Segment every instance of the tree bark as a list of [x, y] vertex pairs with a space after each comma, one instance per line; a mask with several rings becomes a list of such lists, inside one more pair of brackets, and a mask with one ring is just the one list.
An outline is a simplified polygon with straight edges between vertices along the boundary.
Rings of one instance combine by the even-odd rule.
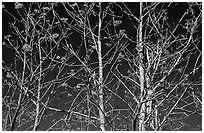
[[23, 84], [24, 84], [25, 73], [26, 69], [25, 71], [26, 67], [26, 53], [24, 53], [23, 62], [23, 66], [22, 77], [21, 81], [18, 82], [22, 82], [20, 84], [20, 88], [21, 88], [18, 100], [18, 102], [15, 115], [14, 114], [13, 120], [11, 126], [11, 131], [14, 131], [16, 120], [18, 116], [19, 112], [21, 108], [21, 102], [23, 98], [22, 97], [23, 93], [27, 93], [23, 91], [25, 90], [22, 88], [24, 88]]
[[37, 130], [39, 123], [40, 108], [40, 96], [41, 84], [41, 80], [42, 66], [42, 58], [41, 53], [40, 42], [38, 42], [39, 51], [40, 65], [39, 63], [40, 66], [38, 82], [37, 96], [36, 109], [35, 121], [34, 124], [33, 131], [37, 131]]
[[139, 41], [138, 48], [140, 62], [139, 66], [140, 80], [140, 88], [141, 96], [140, 98], [141, 106], [139, 118], [139, 131], [145, 131], [145, 127], [144, 123], [145, 119], [145, 103], [143, 103], [143, 102], [145, 95], [145, 90], [144, 85], [145, 81], [143, 63], [143, 50], [142, 35], [142, 29], [143, 17], [142, 10], [143, 4], [144, 3], [140, 2], [140, 16], [139, 29], [138, 27], [139, 31], [138, 40]]
[[98, 52], [99, 68], [99, 109], [100, 107], [99, 112], [99, 116], [100, 126], [100, 130], [105, 131], [105, 120], [104, 113], [105, 115], [104, 110], [103, 95], [103, 73], [102, 58], [101, 43], [100, 38], [101, 34], [100, 36], [101, 26], [102, 21], [101, 18], [101, 4], [99, 1], [99, 21], [98, 36]]

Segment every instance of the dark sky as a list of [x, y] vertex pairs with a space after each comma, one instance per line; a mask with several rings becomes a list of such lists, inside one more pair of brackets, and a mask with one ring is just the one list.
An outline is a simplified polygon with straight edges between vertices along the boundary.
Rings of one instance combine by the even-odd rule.
[[[56, 107], [62, 109], [68, 109], [70, 105], [70, 101], [72, 101], [76, 96], [78, 92], [73, 90], [69, 88], [68, 92], [66, 87], [55, 87], [55, 92], [56, 90], [55, 96], [53, 101], [48, 104], [51, 106]], [[119, 16], [115, 19], [122, 20], [122, 24], [115, 30], [110, 28], [113, 34], [119, 33], [120, 29], [126, 30], [127, 36], [136, 42], [136, 32], [131, 22], [134, 22], [135, 20], [121, 12], [120, 8], [117, 6], [112, 6], [114, 13]], [[185, 3], [178, 3], [176, 4], [172, 4], [167, 10], [167, 15], [169, 18], [169, 24], [175, 25], [179, 20], [182, 15], [189, 6]], [[7, 13], [3, 9], [2, 14], [2, 41], [5, 42], [4, 36], [12, 33], [13, 29], [9, 27], [9, 23], [13, 22], [13, 18]], [[39, 127], [39, 130], [47, 130], [50, 126], [54, 122], [61, 118], [65, 113], [61, 112], [57, 113], [48, 110], [45, 114], [50, 114], [55, 113], [53, 115], [43, 121], [42, 122]], [[14, 62], [15, 51], [2, 45], [2, 58], [5, 64], [8, 66], [15, 63]], [[200, 115], [195, 114], [188, 118], [183, 121], [186, 123], [191, 124], [190, 128], [186, 126], [181, 130], [191, 130], [201, 124], [202, 119]], [[72, 46], [75, 50], [80, 47], [80, 44], [83, 43], [83, 39], [81, 35], [77, 32], [73, 30], [71, 35], [69, 36], [68, 43], [72, 44]], [[126, 3], [126, 4], [134, 15], [137, 17], [139, 16], [139, 3], [131, 3]], [[21, 17], [17, 13], [15, 9], [14, 3], [4, 3], [6, 10], [7, 10], [19, 19]], [[61, 18], [65, 17], [67, 14], [62, 5], [60, 3], [55, 9]], [[129, 117], [126, 111], [124, 111], [119, 114], [119, 119], [115, 119], [116, 125], [120, 123], [125, 122], [125, 117]], [[128, 107], [121, 99], [115, 98], [115, 106], [118, 108], [122, 108], [124, 109]], [[122, 64], [117, 68], [125, 75], [127, 74], [128, 66], [126, 62], [122, 60]], [[194, 62], [198, 55], [196, 54], [191, 57], [190, 64], [187, 71], [192, 69]], [[56, 49], [55, 54], [61, 56], [59, 57], [65, 56], [66, 51], [61, 48], [57, 50]], [[54, 69], [47, 75], [46, 80], [52, 80], [55, 75]], [[69, 79], [69, 86], [74, 86], [80, 82], [76, 79]], [[118, 90], [117, 94], [122, 96], [124, 93], [124, 86], [121, 85]], [[106, 45], [103, 45], [102, 48], [103, 49], [102, 54], [105, 55], [109, 49]], [[33, 121], [28, 124], [21, 127], [17, 130], [24, 130], [30, 126], [33, 122]], [[97, 61], [97, 54], [93, 53], [92, 57], [90, 62], [94, 62]], [[131, 52], [134, 52], [135, 45], [134, 43], [128, 46]], [[82, 47], [79, 53], [80, 57], [84, 57], [85, 53]], [[186, 32], [180, 28], [180, 30], [177, 30], [175, 34], [183, 34]], [[104, 70], [104, 76], [109, 72], [110, 66], [107, 66]], [[7, 87], [5, 87], [2, 92], [4, 96], [8, 91]], [[201, 36], [201, 28], [199, 28], [197, 35]], [[61, 31], [57, 28], [52, 31], [58, 33]], [[76, 130], [80, 123], [79, 123], [73, 128]], [[16, 24], [21, 28], [23, 26], [19, 23]], [[64, 73], [73, 69], [74, 68], [67, 68], [70, 70], [64, 71]], [[94, 17], [91, 23], [96, 23]], [[33, 104], [30, 108], [31, 110], [35, 108]], [[97, 130], [97, 129], [91, 126], [91, 130]], [[102, 36], [106, 36], [108, 35], [102, 32]], [[108, 3], [104, 3], [103, 6], [106, 7]], [[2, 77], [4, 80], [5, 73], [3, 73]], [[11, 37], [15, 41], [17, 37]], [[202, 45], [198, 45], [200, 51]], [[19, 72], [23, 68], [19, 66]], [[74, 62], [77, 62], [77, 59], [73, 59]], [[32, 104], [29, 101], [27, 105]], [[113, 83], [108, 86], [112, 87]], [[28, 2], [24, 4], [28, 6]], [[45, 64], [44, 68], [46, 68], [47, 64]], [[94, 68], [96, 65], [90, 66]], [[69, 93], [73, 96], [68, 96]], [[79, 109], [84, 105], [82, 104]], [[102, 42], [106, 42], [103, 39]], [[120, 5], [122, 3], [117, 3]], [[49, 64], [49, 60], [47, 63]], [[79, 71], [83, 73], [85, 72]], [[42, 90], [43, 92], [46, 90]], [[129, 83], [126, 84], [130, 85]], [[108, 58], [106, 60], [110, 57], [106, 57]], [[29, 118], [24, 118], [27, 119]]]

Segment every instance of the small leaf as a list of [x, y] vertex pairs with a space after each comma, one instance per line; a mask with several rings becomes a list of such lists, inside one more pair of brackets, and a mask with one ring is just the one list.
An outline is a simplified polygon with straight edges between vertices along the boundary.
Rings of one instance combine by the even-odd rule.
[[28, 44], [24, 44], [22, 48], [25, 52], [31, 51], [32, 49], [32, 47]]
[[117, 20], [113, 22], [114, 24], [114, 26], [118, 26], [123, 22], [119, 20]]
[[94, 51], [91, 49], [89, 49], [88, 52], [88, 54], [92, 54]]
[[15, 9], [19, 9], [22, 8], [23, 4], [22, 4], [18, 2], [16, 3], [15, 4]]
[[46, 21], [49, 25], [50, 21], [50, 20], [46, 20]]
[[[96, 16], [97, 15], [97, 11], [96, 13], [93, 9], [92, 12], [91, 12], [93, 16]], [[105, 15], [104, 14], [104, 16], [105, 16]]]
[[93, 47], [91, 48], [97, 50], [97, 46], [95, 45], [90, 46]]
[[13, 37], [11, 35], [7, 35], [3, 37], [8, 40], [9, 40], [9, 38]]
[[10, 74], [8, 71], [6, 77], [8, 78], [12, 78], [11, 72]]
[[84, 87], [85, 85], [81, 83], [80, 83], [78, 84], [77, 84], [76, 88], [79, 89]]
[[46, 58], [47, 57], [42, 57], [42, 61], [44, 61]]
[[56, 25], [60, 24], [60, 22], [56, 21], [58, 22], [55, 22]]
[[118, 56], [120, 57], [118, 58], [124, 58], [124, 55], [120, 52]]
[[121, 35], [125, 35], [126, 33], [125, 34], [126, 30], [123, 29], [119, 31], [120, 36]]
[[67, 96], [70, 97], [73, 95], [69, 93], [68, 92]]
[[77, 4], [75, 1], [75, 3], [71, 5], [71, 4], [69, 5], [73, 7], [77, 6]]
[[71, 73], [74, 73], [76, 71], [73, 69], [72, 68]]
[[43, 10], [50, 10], [50, 8], [48, 7], [43, 7]]
[[56, 33], [52, 35], [53, 40], [54, 39], [58, 37], [60, 35]]
[[92, 95], [97, 95], [97, 92], [93, 90], [91, 90]]
[[88, 111], [86, 110], [84, 110], [85, 115]]
[[90, 39], [89, 38], [88, 43], [93, 44], [95, 43]]
[[69, 85], [65, 82], [60, 85], [66, 87]]
[[66, 57], [62, 57], [61, 59], [62, 63], [64, 61], [66, 61]]
[[68, 18], [61, 18], [61, 19], [64, 23], [68, 21]]
[[60, 59], [60, 56], [58, 55], [57, 54], [56, 59]]
[[39, 13], [38, 9], [34, 9], [34, 13]]

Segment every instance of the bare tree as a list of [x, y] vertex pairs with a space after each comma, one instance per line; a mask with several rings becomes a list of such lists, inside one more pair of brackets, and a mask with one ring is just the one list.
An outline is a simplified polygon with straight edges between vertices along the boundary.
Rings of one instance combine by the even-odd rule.
[[[138, 120], [138, 130], [167, 130], [169, 125], [170, 130], [178, 130], [185, 125], [183, 122], [178, 122], [179, 120], [175, 118], [176, 114], [181, 119], [199, 111], [195, 108], [196, 104], [193, 100], [194, 99], [192, 94], [196, 89], [197, 97], [201, 98], [201, 94], [197, 87], [202, 85], [198, 83], [195, 87], [195, 75], [198, 74], [201, 69], [201, 49], [199, 47], [201, 39], [196, 33], [199, 28], [201, 20], [201, 12], [195, 15], [195, 6], [200, 11], [198, 3], [188, 3], [188, 7], [174, 26], [170, 26], [170, 22], [168, 21], [167, 10], [173, 3], [143, 3], [145, 4], [140, 3], [140, 16], [138, 19], [138, 40], [137, 51], [139, 56], [131, 55], [133, 59], [129, 56], [128, 50], [125, 50], [126, 57], [125, 60], [128, 61], [131, 67], [131, 73], [128, 78], [139, 85], [140, 93], [138, 100], [138, 104], [137, 111], [134, 118], [134, 122]], [[193, 55], [196, 60], [195, 65], [190, 67], [188, 62]], [[188, 106], [194, 106], [194, 110], [184, 110]], [[136, 126], [133, 122], [133, 130], [136, 130]], [[192, 102], [187, 101], [191, 96]], [[150, 39], [155, 37], [154, 42]], [[184, 19], [188, 16], [191, 19]], [[186, 104], [181, 105], [182, 101]], [[185, 32], [181, 32], [182, 28]], [[199, 102], [200, 106], [201, 108], [201, 102]], [[201, 80], [197, 82], [201, 83]]]
[[[3, 8], [3, 15], [10, 18], [9, 25], [13, 31], [3, 36], [3, 89], [2, 112], [3, 130], [110, 130], [183, 130], [183, 127], [188, 126], [184, 120], [196, 114], [201, 115], [202, 96], [201, 89], [202, 81], [201, 66], [201, 24], [202, 20], [201, 9], [201, 3], [148, 3], [144, 2], [136, 3], [94, 3], [96, 2], [72, 3], [19, 3], [4, 3]], [[175, 19], [172, 9], [178, 8], [183, 5], [184, 7]], [[10, 56], [4, 51], [12, 51], [12, 62], [6, 58]], [[11, 6], [14, 6], [15, 10], [11, 10]]]

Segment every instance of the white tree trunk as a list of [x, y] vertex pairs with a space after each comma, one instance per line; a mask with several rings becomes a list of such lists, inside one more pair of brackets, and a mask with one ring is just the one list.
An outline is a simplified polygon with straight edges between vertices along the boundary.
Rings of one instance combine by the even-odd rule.
[[[140, 62], [139, 66], [140, 80], [140, 85], [141, 97], [140, 102], [142, 102], [145, 96], [144, 94], [145, 94], [144, 84], [145, 80], [144, 75], [143, 60], [143, 51], [142, 36], [142, 25], [143, 17], [142, 10], [143, 4], [144, 3], [140, 2], [140, 16], [139, 29], [138, 42], [139, 40], [138, 49]], [[145, 131], [145, 127], [144, 123], [145, 119], [145, 103], [141, 103], [141, 106], [139, 118], [139, 131]]]
[[40, 110], [40, 98], [41, 84], [41, 80], [42, 66], [42, 61], [41, 57], [42, 59], [41, 54], [40, 42], [38, 42], [39, 52], [40, 67], [39, 70], [40, 68], [39, 73], [38, 83], [37, 96], [36, 109], [35, 120], [34, 124], [33, 131], [36, 131], [38, 127], [39, 120]]
[[103, 73], [102, 58], [101, 44], [100, 37], [100, 33], [102, 20], [101, 19], [101, 4], [99, 1], [99, 22], [98, 37], [98, 52], [99, 68], [99, 108], [100, 106], [99, 113], [100, 129], [103, 131], [105, 131], [105, 121], [104, 112], [105, 114], [104, 110], [103, 95]]

